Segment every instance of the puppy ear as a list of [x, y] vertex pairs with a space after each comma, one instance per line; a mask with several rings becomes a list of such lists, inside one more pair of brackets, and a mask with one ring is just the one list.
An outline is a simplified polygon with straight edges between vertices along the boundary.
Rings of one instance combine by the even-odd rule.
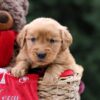
[[24, 46], [26, 34], [27, 34], [27, 28], [28, 26], [27, 25], [25, 26], [24, 27], [18, 35], [17, 38], [17, 42], [21, 49], [23, 46]]
[[68, 28], [63, 26], [61, 29], [61, 33], [62, 43], [62, 50], [64, 50], [69, 47], [72, 43], [73, 40], [71, 35], [69, 31], [66, 29]]

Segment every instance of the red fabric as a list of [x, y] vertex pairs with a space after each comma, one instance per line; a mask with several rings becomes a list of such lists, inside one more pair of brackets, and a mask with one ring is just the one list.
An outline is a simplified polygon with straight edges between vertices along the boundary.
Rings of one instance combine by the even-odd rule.
[[0, 31], [0, 67], [4, 67], [8, 65], [10, 61], [13, 54], [14, 46], [15, 39], [16, 35], [16, 32], [12, 30], [9, 30], [5, 31]]
[[66, 70], [62, 73], [61, 73], [60, 77], [65, 77], [74, 75], [74, 74], [73, 70], [67, 69], [69, 70]]
[[[61, 73], [60, 77], [62, 77], [73, 76], [74, 75], [74, 71], [69, 69], [67, 70], [66, 70], [62, 73]], [[84, 93], [85, 89], [85, 85], [83, 81], [81, 81], [79, 87], [79, 94], [82, 95], [80, 94]]]
[[[10, 75], [7, 74], [4, 76], [5, 80], [5, 84], [0, 84], [0, 100], [38, 100], [37, 89], [37, 87], [38, 75], [34, 74], [32, 74], [25, 76], [21, 78], [16, 78]], [[4, 79], [2, 78], [3, 74], [0, 74], [0, 80]]]
[[[3, 70], [1, 74], [0, 72], [0, 83], [1, 81], [0, 86], [0, 100], [39, 100], [38, 98], [37, 87], [38, 89], [37, 84], [38, 86], [37, 82], [38, 84], [39, 75], [35, 74], [29, 74], [21, 78], [16, 78], [10, 75], [10, 73], [6, 73], [5, 75]], [[69, 69], [70, 70], [65, 70], [61, 75], [60, 77], [65, 77], [69, 76], [74, 75], [74, 72], [73, 71]], [[79, 92], [80, 94], [80, 89]]]

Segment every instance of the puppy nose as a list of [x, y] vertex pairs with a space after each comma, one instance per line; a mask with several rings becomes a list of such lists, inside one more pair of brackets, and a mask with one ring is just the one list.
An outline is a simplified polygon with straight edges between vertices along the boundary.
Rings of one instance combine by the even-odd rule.
[[39, 59], [44, 59], [46, 57], [46, 53], [38, 53], [37, 55]]

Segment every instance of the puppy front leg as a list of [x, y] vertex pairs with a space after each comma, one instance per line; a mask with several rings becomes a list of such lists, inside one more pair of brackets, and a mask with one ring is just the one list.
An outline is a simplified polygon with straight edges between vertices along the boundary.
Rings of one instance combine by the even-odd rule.
[[59, 76], [60, 76], [63, 71], [64, 73], [65, 67], [64, 69], [64, 65], [54, 64], [52, 65], [50, 65], [47, 69], [44, 75], [43, 80], [44, 84], [55, 84], [55, 82], [57, 82], [59, 78]]
[[12, 75], [14, 75], [16, 77], [20, 77], [25, 75], [27, 73], [29, 65], [28, 62], [24, 61], [21, 61], [17, 62], [17, 63], [14, 68], [13, 67], [11, 71]]

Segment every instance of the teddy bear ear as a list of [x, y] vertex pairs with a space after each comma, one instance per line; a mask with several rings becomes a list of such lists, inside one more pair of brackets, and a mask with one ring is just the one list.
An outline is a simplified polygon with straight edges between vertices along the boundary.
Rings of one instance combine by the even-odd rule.
[[27, 0], [23, 0], [23, 8], [25, 13], [25, 17], [28, 13], [29, 7], [29, 1]]
[[25, 44], [26, 38], [25, 38], [27, 33], [27, 29], [28, 25], [24, 26], [24, 27], [20, 32], [17, 37], [17, 42], [20, 48], [23, 48], [24, 44]]
[[69, 47], [72, 43], [73, 39], [70, 32], [68, 31], [67, 27], [63, 26], [62, 28], [61, 26], [61, 33], [62, 43], [62, 47], [61, 45], [62, 49], [63, 50], [64, 50]]
[[22, 9], [24, 13], [24, 17], [25, 16], [28, 14], [29, 6], [29, 0], [16, 0], [17, 2], [15, 3], [19, 4]]

